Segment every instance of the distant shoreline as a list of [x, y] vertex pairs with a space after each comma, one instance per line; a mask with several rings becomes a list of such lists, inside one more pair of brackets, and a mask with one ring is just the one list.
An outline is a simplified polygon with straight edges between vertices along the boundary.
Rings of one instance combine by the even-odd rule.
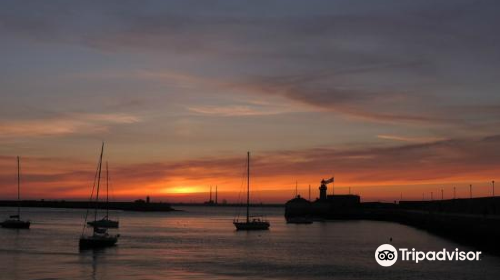
[[[0, 200], [0, 207], [17, 207], [18, 205], [21, 207], [46, 208], [58, 208], [79, 209], [96, 208], [96, 202], [80, 201], [51, 200], [24, 200], [20, 201], [6, 200]], [[170, 203], [136, 201], [134, 202], [98, 202], [97, 207], [100, 209], [121, 210], [128, 211], [151, 212], [165, 212], [178, 211], [172, 208]]]
[[[176, 206], [189, 206], [210, 207], [244, 207], [247, 205], [243, 203], [227, 203], [223, 204], [207, 203], [184, 203], [180, 202], [178, 203], [171, 203], [171, 205]], [[283, 204], [260, 204], [254, 203], [256, 204], [250, 204], [250, 207], [275, 207], [277, 208], [286, 206]]]
[[[136, 211], [141, 212], [161, 212], [182, 211], [171, 207], [174, 206], [215, 207], [242, 207], [247, 204], [235, 203], [216, 204], [214, 203], [184, 203], [180, 202], [176, 203], [160, 202], [148, 202], [140, 200], [141, 201], [127, 202], [109, 202], [108, 204], [105, 202], [98, 202], [98, 208], [101, 209], [109, 208], [111, 210]], [[96, 202], [65, 200], [23, 200], [19, 202], [20, 207], [43, 208], [56, 208], [79, 209], [95, 208]], [[18, 207], [18, 201], [14, 200], [0, 200], [0, 207]], [[254, 207], [264, 207], [279, 208], [284, 207], [284, 204], [260, 204], [256, 203], [249, 206]]]

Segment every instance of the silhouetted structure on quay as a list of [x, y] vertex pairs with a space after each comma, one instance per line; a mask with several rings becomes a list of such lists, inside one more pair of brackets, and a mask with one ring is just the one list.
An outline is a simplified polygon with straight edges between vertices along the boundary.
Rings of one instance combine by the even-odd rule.
[[299, 195], [298, 195], [293, 199], [288, 201], [285, 205], [285, 216], [286, 218], [295, 217], [299, 217], [304, 216], [308, 217], [312, 215], [313, 214], [312, 209], [312, 203], [309, 201], [303, 198]]
[[287, 219], [298, 217], [311, 217], [331, 219], [345, 219], [358, 218], [360, 215], [360, 196], [356, 195], [348, 194], [335, 195], [335, 194], [330, 195], [326, 194], [328, 189], [327, 185], [334, 182], [334, 178], [333, 177], [327, 180], [323, 179], [320, 184], [319, 190], [320, 192], [320, 197], [313, 202], [306, 200], [298, 195], [293, 199], [289, 201], [285, 204], [285, 216]]

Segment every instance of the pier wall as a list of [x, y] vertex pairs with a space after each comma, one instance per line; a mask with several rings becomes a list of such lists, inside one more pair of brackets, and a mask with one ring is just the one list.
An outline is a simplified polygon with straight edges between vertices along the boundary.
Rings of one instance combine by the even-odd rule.
[[[18, 205], [22, 207], [30, 207], [53, 208], [74, 208], [78, 209], [95, 208], [96, 206], [96, 202], [79, 201], [55, 201], [28, 200], [24, 201], [20, 201], [19, 203], [16, 201], [0, 201], [0, 207], [17, 207]], [[165, 212], [174, 210], [169, 203], [164, 203], [130, 202], [98, 202], [97, 208], [102, 209], [119, 210], [134, 211], [157, 212]]]
[[[330, 220], [362, 219], [395, 222], [422, 229], [427, 231], [461, 243], [469, 245], [500, 255], [500, 197], [482, 197], [484, 198], [461, 199], [430, 201], [402, 201], [398, 203], [381, 203], [375, 202], [363, 203], [349, 207], [338, 207], [325, 201], [311, 203], [311, 210], [308, 214], [316, 218]], [[294, 212], [295, 216], [302, 214]], [[387, 233], [389, 238], [391, 233]]]
[[428, 201], [399, 201], [399, 208], [404, 209], [418, 210], [445, 213], [456, 213], [476, 215], [500, 215], [500, 197], [481, 197], [483, 198], [461, 199], [440, 200]]

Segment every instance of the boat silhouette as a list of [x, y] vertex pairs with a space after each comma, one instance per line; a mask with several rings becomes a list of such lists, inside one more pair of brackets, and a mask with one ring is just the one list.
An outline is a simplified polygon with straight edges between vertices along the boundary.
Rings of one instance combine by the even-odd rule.
[[17, 187], [18, 185], [17, 192], [18, 190], [17, 199], [18, 206], [17, 209], [17, 213], [18, 214], [9, 216], [9, 218], [0, 223], [3, 228], [22, 229], [29, 229], [31, 224], [32, 223], [28, 220], [23, 220], [21, 219], [20, 202], [20, 159], [18, 155], [17, 160]]
[[119, 221], [116, 221], [109, 219], [109, 172], [108, 163], [106, 160], [106, 216], [99, 220], [91, 221], [87, 222], [87, 224], [94, 227], [105, 228], [118, 228], [119, 226]]
[[[98, 220], [99, 196], [102, 165], [103, 152], [104, 148], [104, 142], [102, 146], [97, 169], [96, 174], [96, 180], [94, 180], [94, 183], [90, 198], [88, 203], [93, 203], [94, 189], [96, 189], [95, 201], [94, 216], [94, 221], [87, 221], [89, 212], [89, 207], [85, 217], [85, 221], [79, 241], [79, 245], [80, 249], [96, 248], [100, 248], [114, 246], [117, 242], [120, 234], [111, 234], [108, 232], [109, 224], [110, 220], [107, 220], [108, 214], [103, 218]], [[87, 227], [92, 228], [92, 234], [85, 234], [85, 230]], [[116, 228], [118, 225], [116, 223]]]
[[246, 220], [240, 221], [237, 217], [233, 222], [237, 230], [268, 230], [270, 226], [270, 223], [262, 217], [254, 217], [250, 216], [250, 152], [247, 152], [247, 191], [246, 214]]

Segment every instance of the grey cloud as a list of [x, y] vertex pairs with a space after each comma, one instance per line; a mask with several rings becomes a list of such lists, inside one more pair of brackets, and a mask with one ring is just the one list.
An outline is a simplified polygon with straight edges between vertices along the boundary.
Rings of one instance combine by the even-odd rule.
[[[229, 2], [215, 1], [208, 3], [173, 1], [105, 1], [68, 2], [62, 1], [16, 1], [0, 12], [0, 32], [50, 43], [58, 42], [77, 44], [109, 52], [167, 53], [199, 58], [205, 66], [216, 63], [221, 70], [218, 77], [234, 84], [242, 83], [268, 94], [278, 94], [291, 99], [351, 116], [380, 121], [401, 121], [411, 123], [461, 123], [461, 121], [443, 114], [439, 107], [441, 100], [450, 100], [450, 94], [467, 95], [476, 85], [490, 82], [495, 78], [484, 73], [499, 68], [491, 65], [500, 60], [498, 49], [500, 40], [495, 35], [495, 28], [500, 22], [496, 13], [500, 8], [497, 1], [459, 1], [451, 3], [444, 1], [385, 1], [358, 6], [345, 1], [317, 1], [311, 4], [286, 1], [259, 2], [233, 5]], [[454, 87], [458, 83], [466, 83], [461, 92], [443, 93], [440, 89]], [[197, 64], [189, 67], [193, 73], [199, 72]]]

